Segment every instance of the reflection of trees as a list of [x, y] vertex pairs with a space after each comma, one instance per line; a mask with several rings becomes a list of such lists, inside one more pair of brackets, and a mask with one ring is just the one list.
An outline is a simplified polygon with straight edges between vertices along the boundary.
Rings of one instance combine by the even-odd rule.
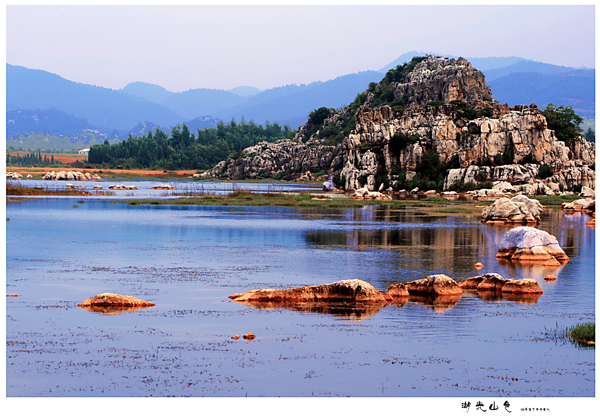
[[[400, 274], [399, 278], [405, 281], [420, 279], [430, 274], [444, 273], [457, 280], [475, 275], [474, 264], [481, 261], [484, 265], [484, 272], [496, 272], [506, 277], [511, 277], [516, 279], [531, 278], [541, 281], [547, 274], [557, 275], [563, 268], [544, 267], [540, 265], [525, 265], [508, 262], [499, 262], [495, 257], [505, 233], [517, 226], [513, 225], [495, 225], [479, 224], [479, 217], [448, 217], [420, 214], [418, 209], [394, 209], [387, 207], [369, 206], [358, 209], [349, 209], [340, 214], [353, 228], [345, 231], [312, 231], [307, 233], [305, 237], [307, 243], [320, 246], [332, 246], [358, 249], [363, 248], [388, 251], [388, 258], [391, 264], [395, 266]], [[579, 254], [580, 246], [594, 246], [594, 229], [585, 226], [590, 217], [582, 213], [564, 214], [560, 209], [548, 208], [543, 212], [539, 228], [557, 237], [559, 243], [571, 259]]]
[[[307, 233], [305, 238], [308, 243], [321, 246], [334, 246], [354, 248], [384, 249], [392, 252], [391, 263], [397, 265], [399, 269], [419, 267], [433, 273], [462, 273], [471, 272], [478, 259], [481, 229], [478, 227], [432, 228], [424, 224], [408, 228], [399, 223], [398, 228], [376, 229], [357, 229], [349, 231], [312, 231]], [[421, 278], [411, 278], [405, 277], [407, 281]]]

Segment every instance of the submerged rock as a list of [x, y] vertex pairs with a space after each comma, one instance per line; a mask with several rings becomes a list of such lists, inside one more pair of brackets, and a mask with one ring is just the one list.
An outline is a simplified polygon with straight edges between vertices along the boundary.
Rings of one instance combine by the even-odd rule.
[[523, 263], [540, 263], [544, 264], [553, 258], [563, 264], [569, 261], [569, 257], [565, 253], [558, 243], [557, 238], [546, 232], [533, 227], [516, 227], [507, 232], [500, 244], [500, 249], [496, 255], [497, 259], [516, 261]]
[[130, 296], [111, 293], [103, 293], [90, 298], [77, 305], [91, 311], [110, 313], [128, 311], [132, 311], [153, 306], [156, 304]]

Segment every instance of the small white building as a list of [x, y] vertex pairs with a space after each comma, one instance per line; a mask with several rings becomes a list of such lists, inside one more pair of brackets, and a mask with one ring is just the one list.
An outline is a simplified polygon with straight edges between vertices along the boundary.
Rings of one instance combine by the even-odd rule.
[[78, 154], [83, 155], [88, 155], [90, 150], [89, 148], [85, 148], [87, 149], [82, 149], [78, 151]]

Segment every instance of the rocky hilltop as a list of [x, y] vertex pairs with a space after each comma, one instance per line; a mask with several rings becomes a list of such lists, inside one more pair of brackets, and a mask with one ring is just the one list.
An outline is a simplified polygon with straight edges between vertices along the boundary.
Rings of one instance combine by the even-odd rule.
[[415, 59], [410, 63], [389, 72], [378, 85], [371, 84], [366, 92], [358, 95], [354, 103], [339, 111], [321, 109], [312, 113], [306, 125], [302, 126], [294, 138], [271, 143], [262, 143], [244, 150], [240, 158], [223, 161], [204, 176], [238, 178], [277, 176], [287, 179], [296, 179], [307, 171], [336, 174], [336, 186], [349, 190], [364, 188], [371, 190], [398, 190], [419, 185], [432, 189], [451, 189], [484, 181], [504, 181], [516, 186], [541, 182], [544, 187], [538, 190], [554, 193], [582, 186], [595, 187], [595, 145], [578, 137], [570, 147], [557, 139], [553, 130], [549, 129], [545, 116], [534, 104], [511, 107], [494, 102], [491, 90], [485, 83], [484, 75], [465, 60], [430, 56]]

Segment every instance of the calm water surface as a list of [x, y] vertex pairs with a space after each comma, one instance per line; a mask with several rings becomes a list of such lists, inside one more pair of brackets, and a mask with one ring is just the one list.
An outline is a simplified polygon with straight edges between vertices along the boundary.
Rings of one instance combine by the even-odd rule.
[[[109, 202], [105, 199], [49, 198], [8, 203], [6, 209], [7, 294], [19, 295], [7, 298], [7, 396], [425, 396], [448, 397], [595, 396], [595, 350], [548, 338], [547, 330], [595, 321], [595, 230], [585, 226], [588, 216], [546, 209], [540, 228], [556, 236], [571, 260], [558, 270], [501, 264], [494, 258], [507, 227], [481, 225], [478, 216], [433, 216], [418, 212], [368, 206], [361, 209], [302, 209], [238, 207], [144, 206]], [[477, 274], [474, 263], [483, 262], [481, 273], [496, 272], [507, 278], [536, 278], [545, 293], [535, 301], [484, 300], [475, 295], [465, 295], [456, 303], [411, 302], [363, 311], [318, 307], [305, 311], [283, 308], [256, 308], [229, 301], [231, 294], [259, 288], [285, 288], [359, 278], [384, 291], [392, 284], [443, 272], [458, 281]], [[155, 307], [116, 315], [88, 312], [76, 304], [103, 291], [131, 295], [157, 303]], [[230, 339], [250, 332], [257, 336], [253, 341]], [[551, 284], [542, 278], [554, 273], [559, 279]]]

